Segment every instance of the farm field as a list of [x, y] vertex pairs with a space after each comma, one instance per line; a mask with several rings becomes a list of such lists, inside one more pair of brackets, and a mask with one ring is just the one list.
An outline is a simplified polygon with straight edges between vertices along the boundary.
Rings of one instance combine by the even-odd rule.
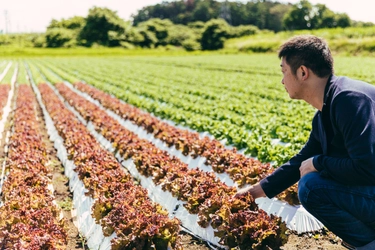
[[[236, 188], [259, 181], [298, 151], [307, 139], [315, 110], [307, 104], [290, 99], [281, 83], [280, 62], [274, 54], [238, 55], [155, 56], [49, 57], [11, 59], [0, 61], [0, 104], [3, 127], [1, 134], [1, 188], [0, 218], [20, 218], [14, 204], [26, 211], [31, 210], [43, 215], [44, 220], [34, 221], [35, 215], [28, 213], [18, 223], [15, 219], [0, 223], [0, 247], [16, 246], [37, 249], [42, 246], [72, 249], [110, 249], [110, 244], [116, 249], [199, 249], [234, 247], [238, 249], [343, 249], [338, 238], [324, 230], [299, 234], [288, 228], [279, 217], [266, 214], [250, 196], [241, 199], [233, 198]], [[345, 75], [375, 84], [375, 58], [337, 56], [335, 60], [336, 75]], [[291, 188], [278, 197], [283, 202], [298, 206], [295, 188]], [[38, 229], [34, 235], [26, 233], [31, 225]], [[36, 194], [31, 208], [28, 198], [32, 192]], [[20, 176], [30, 179], [24, 186]], [[189, 232], [180, 232], [180, 226]], [[42, 234], [51, 236], [39, 238]]]

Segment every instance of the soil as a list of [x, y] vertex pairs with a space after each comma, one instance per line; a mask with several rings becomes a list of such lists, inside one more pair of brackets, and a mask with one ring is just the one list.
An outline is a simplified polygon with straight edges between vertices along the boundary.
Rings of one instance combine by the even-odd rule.
[[[59, 206], [63, 205], [62, 210], [62, 214], [65, 219], [65, 224], [68, 236], [66, 249], [70, 250], [79, 249], [88, 249], [85, 245], [84, 240], [80, 235], [75, 225], [74, 225], [71, 213], [71, 204], [72, 195], [69, 190], [68, 185], [68, 179], [64, 175], [64, 169], [61, 163], [58, 159], [53, 144], [49, 139], [45, 125], [41, 109], [36, 101], [35, 107], [37, 114], [37, 118], [39, 122], [39, 131], [42, 136], [43, 140], [47, 149], [47, 153], [50, 161], [49, 170], [52, 176], [52, 182], [54, 190], [54, 195]], [[0, 167], [2, 167], [3, 162], [7, 156], [7, 146], [6, 140], [8, 131], [11, 131], [13, 123], [14, 111], [15, 103], [18, 89], [16, 85], [14, 94], [12, 99], [11, 106], [13, 108], [8, 117], [5, 126], [0, 143]]]
[[[302, 234], [298, 235], [295, 233], [289, 233], [288, 242], [284, 246], [280, 247], [280, 250], [343, 250], [348, 249], [341, 245], [342, 241], [336, 236], [333, 233], [322, 230], [324, 231], [314, 234]], [[202, 241], [188, 234], [184, 233], [182, 235], [182, 244], [184, 250], [207, 250], [212, 249], [206, 244]]]
[[303, 249], [316, 250], [343, 250], [348, 249], [341, 245], [342, 241], [337, 237], [333, 234], [328, 232], [328, 235], [317, 234], [313, 235], [309, 234], [305, 234], [301, 235], [291, 234], [288, 239], [288, 242], [280, 249], [287, 250], [299, 250]]
[[[10, 112], [10, 113], [5, 124], [4, 129], [0, 143], [0, 174], [1, 176], [2, 168], [1, 170], [4, 160], [6, 159], [7, 155], [8, 146], [6, 144], [8, 130], [9, 132], [12, 126], [13, 116], [13, 112]], [[14, 97], [12, 100], [12, 104], [14, 99]], [[1, 120], [1, 116], [0, 114], [0, 118]]]
[[182, 231], [180, 233], [182, 238], [181, 239], [182, 245], [184, 250], [207, 250], [211, 249], [208, 244], [204, 241], [194, 237], [194, 236], [191, 235]]
[[[8, 148], [7, 142], [7, 138], [8, 134], [10, 137], [10, 133], [12, 126], [14, 113], [12, 109], [7, 118], [7, 120], [5, 123], [4, 129], [0, 142], [0, 174], [1, 176], [2, 168], [1, 170], [4, 160], [6, 160]], [[15, 107], [15, 94], [13, 94], [10, 107]], [[0, 119], [1, 119], [4, 114], [0, 114]]]
[[75, 219], [72, 215], [72, 211], [73, 207], [72, 202], [73, 195], [69, 190], [69, 180], [64, 174], [64, 168], [62, 164], [57, 157], [57, 153], [48, 135], [43, 115], [42, 110], [38, 103], [36, 102], [36, 108], [37, 118], [39, 122], [39, 130], [45, 144], [49, 158], [49, 170], [52, 175], [52, 184], [53, 184], [55, 200], [62, 210], [62, 214], [65, 219], [66, 223], [65, 224], [68, 236], [67, 241], [67, 248], [65, 248], [69, 250], [82, 249], [89, 249], [85, 244], [85, 239], [81, 237], [77, 228], [74, 223], [74, 219]]

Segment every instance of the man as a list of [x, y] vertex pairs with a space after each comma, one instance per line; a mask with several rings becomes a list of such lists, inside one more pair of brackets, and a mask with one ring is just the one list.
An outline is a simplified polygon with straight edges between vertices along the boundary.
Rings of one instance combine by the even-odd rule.
[[255, 185], [238, 191], [237, 197], [249, 191], [255, 198], [266, 196], [272, 198], [298, 181], [298, 194], [301, 204], [330, 230], [341, 238], [349, 249], [375, 249], [375, 86], [345, 77], [338, 77], [333, 74], [333, 59], [330, 51], [324, 40], [314, 36], [299, 36], [291, 39], [282, 45], [279, 52], [283, 77], [282, 82], [291, 99], [302, 99], [317, 109], [312, 124], [312, 131], [306, 144], [299, 153], [277, 169], [272, 174]]

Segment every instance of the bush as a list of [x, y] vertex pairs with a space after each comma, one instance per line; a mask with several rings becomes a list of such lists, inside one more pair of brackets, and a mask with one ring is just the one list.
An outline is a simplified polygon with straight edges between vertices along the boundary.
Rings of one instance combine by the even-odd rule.
[[138, 44], [142, 47], [153, 48], [157, 46], [158, 40], [155, 34], [156, 33], [151, 32], [147, 30], [140, 30], [139, 33], [142, 37], [142, 41]]
[[[88, 16], [85, 18], [85, 22], [83, 28], [79, 32], [79, 40], [86, 44], [87, 46], [91, 46], [92, 44], [97, 43], [104, 46], [118, 46], [119, 44], [118, 39], [112, 40], [115, 37], [120, 35], [124, 33], [128, 25], [125, 21], [118, 16], [116, 12], [106, 8], [93, 7], [89, 12]], [[113, 32], [117, 33], [118, 35], [113, 36]]]
[[205, 23], [201, 21], [197, 21], [189, 23], [188, 22], [187, 26], [192, 29], [202, 30], [205, 26]]
[[135, 48], [134, 44], [128, 42], [122, 41], [121, 40], [120, 45], [121, 47], [127, 49], [134, 49]]
[[241, 26], [231, 27], [230, 32], [230, 37], [232, 38], [246, 36], [253, 35], [259, 33], [259, 29], [255, 26], [251, 25], [239, 25]]
[[46, 33], [45, 34], [46, 46], [51, 48], [64, 47], [71, 47], [76, 45], [76, 34], [77, 33], [72, 30], [64, 28], [55, 28], [51, 29], [48, 29]]
[[281, 45], [279, 41], [269, 41], [271, 42], [253, 43], [252, 43], [245, 45], [239, 49], [240, 51], [251, 52], [261, 53], [270, 52], [276, 52], [280, 45]]
[[12, 40], [9, 35], [0, 35], [0, 45], [8, 45], [12, 44]]
[[45, 47], [47, 46], [46, 42], [46, 38], [45, 35], [41, 35], [37, 37], [33, 40], [33, 46], [39, 48]]
[[201, 46], [203, 50], [214, 50], [221, 49], [224, 47], [224, 43], [227, 37], [229, 37], [230, 31], [229, 26], [225, 20], [221, 19], [213, 19], [205, 24], [204, 30], [202, 34], [201, 42]]
[[[163, 46], [167, 45], [167, 41], [169, 34], [169, 30], [173, 25], [173, 24], [170, 20], [166, 19], [163, 20], [158, 18], [154, 18], [142, 23], [141, 23], [136, 27], [145, 34], [147, 33], [147, 37], [155, 37], [155, 40], [156, 39], [154, 43], [155, 47], [162, 45]], [[146, 47], [151, 47], [147, 45]], [[153, 38], [150, 40], [154, 40]]]
[[166, 38], [167, 44], [170, 44], [176, 46], [180, 46], [187, 40], [194, 40], [195, 36], [196, 37], [192, 30], [186, 26], [182, 25], [174, 25], [170, 27], [168, 33], [168, 37]]
[[189, 39], [191, 40], [186, 40], [182, 43], [182, 47], [187, 51], [194, 51], [201, 50], [201, 44], [195, 40], [193, 39]]

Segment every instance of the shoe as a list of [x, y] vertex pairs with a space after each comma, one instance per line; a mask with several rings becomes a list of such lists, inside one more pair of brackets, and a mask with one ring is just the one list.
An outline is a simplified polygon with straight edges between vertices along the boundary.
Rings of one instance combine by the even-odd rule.
[[357, 248], [344, 241], [342, 241], [342, 246], [346, 247], [347, 249], [354, 250]]

